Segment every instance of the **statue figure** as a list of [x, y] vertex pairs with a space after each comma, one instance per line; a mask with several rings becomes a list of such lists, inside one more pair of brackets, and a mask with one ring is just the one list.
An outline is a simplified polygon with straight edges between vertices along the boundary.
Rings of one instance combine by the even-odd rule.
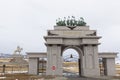
[[24, 48], [20, 48], [20, 46], [17, 46], [17, 48], [14, 52], [14, 54], [17, 54], [18, 51], [19, 55], [23, 49]]
[[67, 22], [67, 26], [71, 25], [70, 24], [70, 16], [68, 16], [68, 18], [66, 22]]
[[[82, 26], [86, 26], [86, 22], [84, 21], [83, 17], [80, 17], [80, 18], [76, 20], [74, 16], [70, 16], [72, 17], [68, 16], [67, 21], [65, 16], [63, 20], [59, 18], [58, 19], [57, 21], [56, 19], [56, 25], [59, 26], [64, 26], [71, 27]], [[71, 30], [74, 29], [73, 27]]]
[[66, 26], [66, 17], [64, 17], [63, 24], [63, 26]]
[[83, 17], [79, 17], [81, 18], [78, 20], [78, 26], [85, 26], [86, 25], [86, 21], [85, 23]]

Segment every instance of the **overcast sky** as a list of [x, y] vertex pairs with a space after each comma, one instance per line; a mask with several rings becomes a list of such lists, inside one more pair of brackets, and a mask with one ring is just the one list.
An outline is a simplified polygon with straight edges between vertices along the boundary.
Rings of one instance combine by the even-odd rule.
[[101, 44], [99, 47], [99, 52], [111, 52], [109, 51], [116, 52], [120, 52], [120, 43], [119, 45], [120, 37], [120, 0], [0, 0], [0, 53], [8, 53], [12, 54], [18, 45], [23, 48], [23, 52], [44, 52], [46, 51], [46, 47], [44, 44], [45, 40], [44, 42], [43, 36], [45, 36], [47, 32], [48, 29], [53, 29], [54, 24], [55, 26], [56, 19], [60, 17], [61, 18], [69, 16], [82, 17], [85, 19], [85, 20], [92, 30], [97, 30], [99, 36], [103, 36], [102, 37], [100, 40]]

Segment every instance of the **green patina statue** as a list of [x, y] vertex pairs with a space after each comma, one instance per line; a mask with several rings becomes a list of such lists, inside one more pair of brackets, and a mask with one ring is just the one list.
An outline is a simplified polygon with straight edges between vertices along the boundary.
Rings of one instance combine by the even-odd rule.
[[56, 25], [59, 26], [66, 26], [70, 27], [77, 26], [86, 26], [86, 22], [84, 22], [84, 20], [81, 16], [77, 21], [74, 16], [70, 16], [72, 17], [68, 16], [67, 20], [65, 16], [63, 20], [60, 18], [59, 17], [56, 21]]

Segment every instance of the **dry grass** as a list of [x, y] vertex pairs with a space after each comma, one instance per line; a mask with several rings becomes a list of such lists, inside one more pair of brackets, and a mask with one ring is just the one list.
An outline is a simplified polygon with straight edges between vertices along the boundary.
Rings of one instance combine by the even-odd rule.
[[13, 58], [0, 58], [0, 62], [8, 62]]
[[63, 62], [63, 67], [78, 67], [78, 63], [76, 62]]
[[[28, 67], [27, 66], [23, 66], [13, 65], [6, 65], [5, 70], [5, 72], [12, 71], [27, 71], [28, 69]], [[0, 72], [4, 71], [3, 70], [3, 66], [1, 64], [0, 66]]]
[[53, 76], [41, 76], [31, 75], [23, 73], [19, 74], [21, 73], [17, 74], [10, 74], [0, 75], [0, 77], [7, 77], [4, 79], [0, 79], [1, 80], [17, 80], [15, 79], [22, 80], [35, 80], [48, 79], [53, 79], [55, 77]]

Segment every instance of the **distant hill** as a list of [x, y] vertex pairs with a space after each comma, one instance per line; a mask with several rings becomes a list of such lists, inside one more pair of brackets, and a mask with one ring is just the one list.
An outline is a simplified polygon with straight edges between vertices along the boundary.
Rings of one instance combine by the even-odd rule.
[[11, 54], [8, 54], [0, 53], [0, 58], [7, 58], [11, 57]]
[[[10, 54], [0, 53], [0, 58], [11, 58], [12, 54]], [[26, 55], [22, 55], [25, 57], [26, 57]]]

